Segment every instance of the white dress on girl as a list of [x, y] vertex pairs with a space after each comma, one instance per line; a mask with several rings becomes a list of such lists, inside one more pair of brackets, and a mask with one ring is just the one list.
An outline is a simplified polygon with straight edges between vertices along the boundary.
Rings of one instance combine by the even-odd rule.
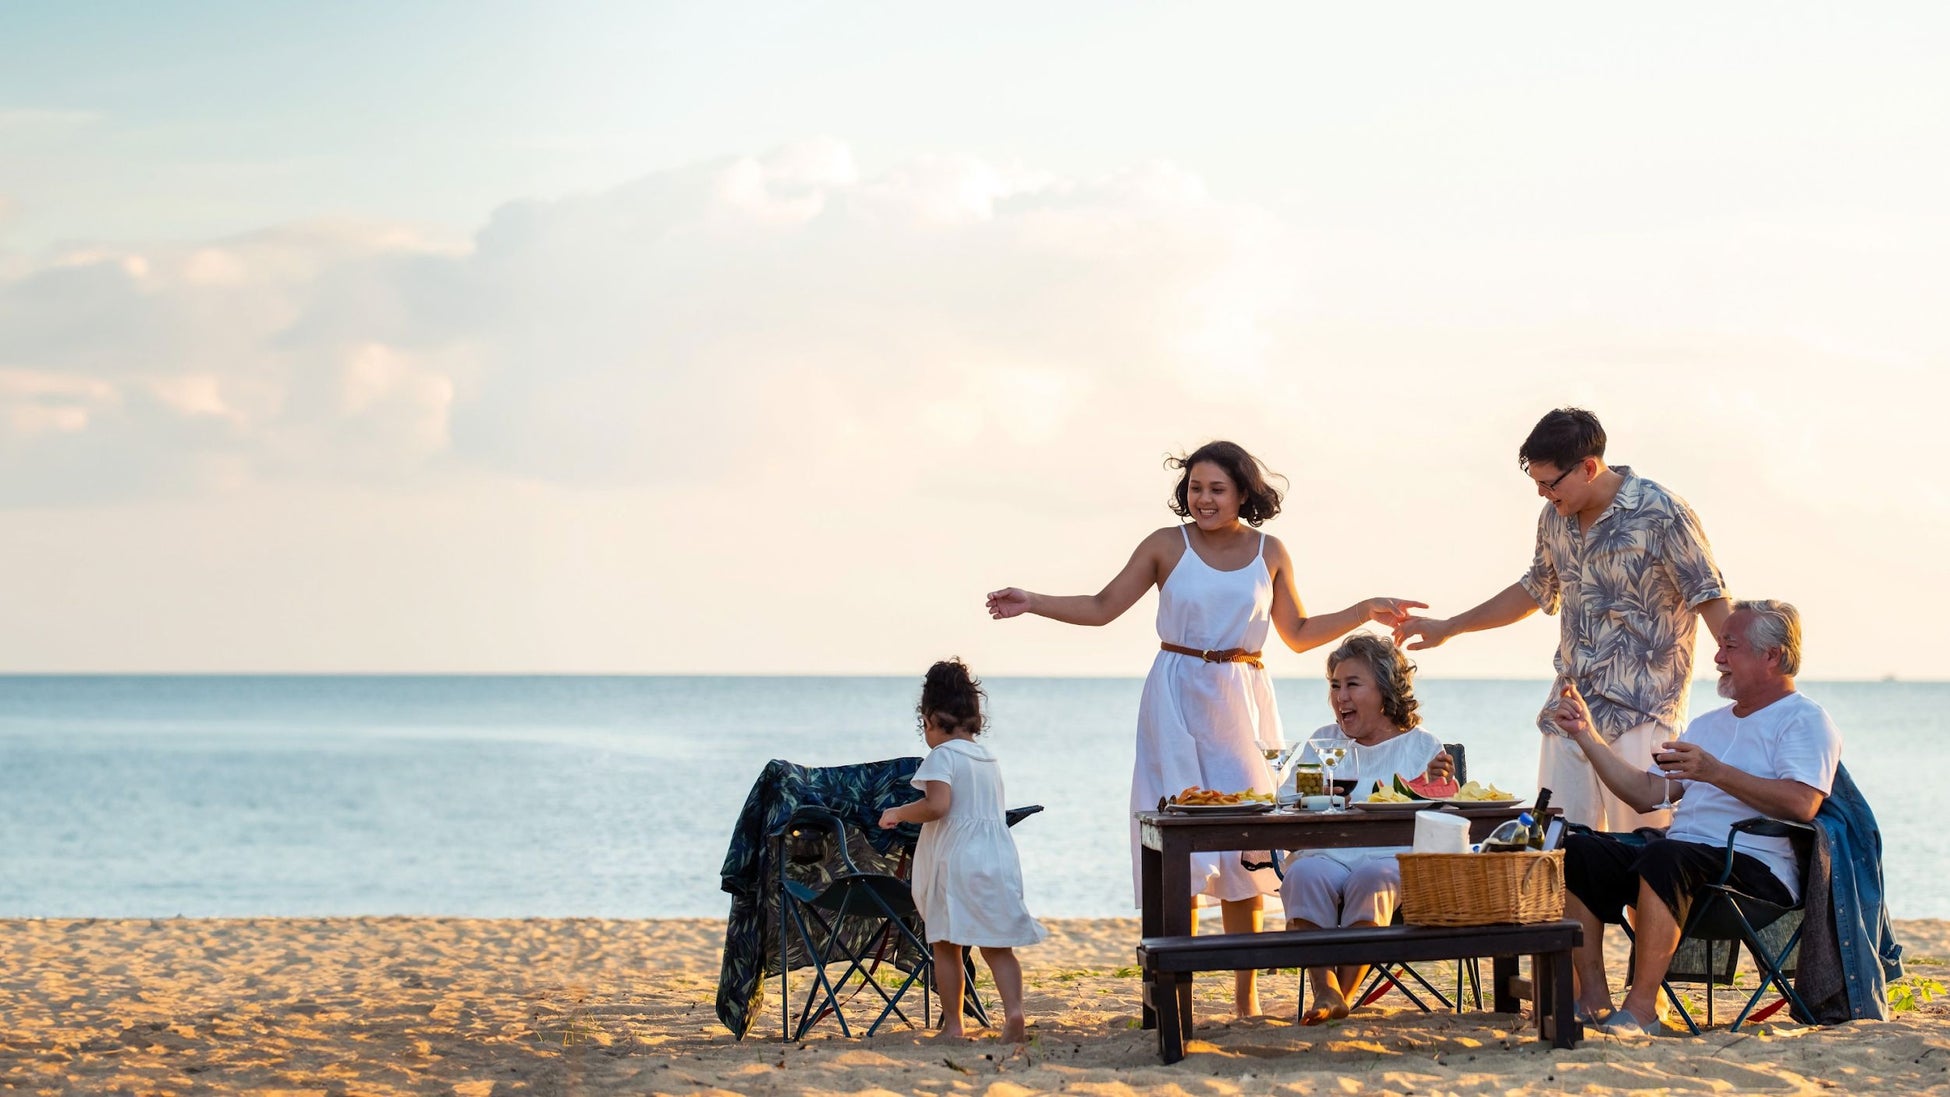
[[[1160, 650], [1145, 682], [1139, 709], [1131, 805], [1132, 812], [1156, 810], [1160, 798], [1194, 785], [1228, 792], [1249, 789], [1270, 793], [1274, 788], [1270, 768], [1256, 741], [1279, 748], [1284, 742], [1270, 678], [1265, 668], [1238, 662], [1219, 663]], [[1264, 558], [1264, 533], [1253, 562], [1233, 571], [1220, 571], [1203, 562], [1181, 526], [1186, 549], [1160, 589], [1156, 631], [1162, 641], [1200, 650], [1263, 650], [1270, 626], [1273, 580]], [[1241, 866], [1241, 852], [1226, 851], [1192, 854], [1190, 876], [1192, 895], [1227, 901], [1278, 893], [1278, 879], [1270, 869], [1250, 871]], [[1138, 828], [1134, 817], [1130, 830], [1135, 904], [1141, 905]], [[1245, 853], [1255, 863], [1268, 863], [1271, 857], [1262, 850]]]
[[930, 751], [910, 779], [913, 785], [924, 790], [928, 781], [944, 781], [951, 789], [950, 809], [944, 817], [922, 824], [911, 875], [911, 890], [929, 942], [943, 941], [965, 946], [1012, 947], [1034, 944], [1045, 938], [1047, 932], [1026, 910], [1019, 857], [1007, 824], [1003, 784], [996, 758], [983, 745], [965, 739], [949, 739]]

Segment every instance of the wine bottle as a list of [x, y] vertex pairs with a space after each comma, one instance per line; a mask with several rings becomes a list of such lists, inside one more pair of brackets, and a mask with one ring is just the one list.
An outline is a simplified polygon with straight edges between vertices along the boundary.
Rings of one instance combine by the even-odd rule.
[[1527, 845], [1530, 850], [1542, 852], [1545, 848], [1546, 834], [1548, 824], [1547, 811], [1552, 794], [1552, 790], [1548, 788], [1541, 788], [1534, 809], [1534, 819], [1528, 835]]

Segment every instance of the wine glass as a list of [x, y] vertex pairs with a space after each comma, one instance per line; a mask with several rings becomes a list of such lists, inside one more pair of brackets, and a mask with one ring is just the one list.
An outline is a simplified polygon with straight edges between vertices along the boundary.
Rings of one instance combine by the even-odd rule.
[[1323, 814], [1341, 813], [1346, 809], [1336, 806], [1336, 789], [1333, 776], [1334, 768], [1345, 756], [1347, 749], [1346, 740], [1337, 737], [1318, 737], [1309, 741], [1322, 768], [1323, 790], [1328, 796], [1327, 806], [1321, 810]]
[[1654, 760], [1659, 769], [1662, 788], [1662, 800], [1651, 810], [1670, 812], [1675, 806], [1671, 796], [1672, 781], [1667, 775], [1663, 749], [1654, 752]]

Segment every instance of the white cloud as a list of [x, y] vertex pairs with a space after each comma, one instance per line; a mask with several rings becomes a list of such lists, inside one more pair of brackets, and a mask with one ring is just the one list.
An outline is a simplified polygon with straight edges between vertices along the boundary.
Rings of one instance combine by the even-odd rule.
[[54, 253], [0, 280], [0, 368], [65, 377], [129, 395], [116, 418], [36, 404], [7, 420], [11, 461], [39, 461], [33, 441], [58, 428], [88, 457], [52, 465], [81, 499], [126, 492], [183, 491], [263, 476], [397, 477], [455, 465], [576, 484], [653, 484], [707, 474], [729, 479], [782, 458], [801, 470], [854, 466], [862, 439], [917, 450], [909, 466], [953, 462], [956, 449], [1052, 438], [1094, 401], [1153, 400], [1213, 366], [1258, 370], [1264, 349], [1262, 314], [1285, 306], [1280, 227], [1264, 214], [1214, 201], [1196, 177], [1159, 163], [1101, 179], [1071, 179], [960, 155], [925, 156], [863, 178], [847, 145], [823, 138], [756, 155], [658, 173], [601, 193], [503, 206], [470, 244], [429, 238], [400, 226], [323, 222], [283, 226], [233, 239], [164, 246], [93, 245]]

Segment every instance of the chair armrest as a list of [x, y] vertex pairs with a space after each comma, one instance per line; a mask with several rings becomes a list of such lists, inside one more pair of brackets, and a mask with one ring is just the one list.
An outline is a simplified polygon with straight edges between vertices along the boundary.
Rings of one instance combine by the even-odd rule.
[[1039, 804], [1033, 804], [1007, 809], [1005, 813], [1005, 820], [1007, 825], [1012, 827], [1026, 817], [1044, 811], [1044, 806]]
[[1743, 834], [1759, 837], [1810, 839], [1814, 833], [1814, 827], [1810, 824], [1761, 816], [1755, 816], [1737, 822], [1731, 825], [1726, 845], [1723, 866], [1713, 886], [1725, 886], [1731, 878], [1736, 838]]
[[1762, 837], [1795, 837], [1801, 835], [1812, 835], [1815, 829], [1811, 824], [1758, 816], [1733, 823], [1728, 843], [1732, 845], [1732, 833], [1744, 833]]

